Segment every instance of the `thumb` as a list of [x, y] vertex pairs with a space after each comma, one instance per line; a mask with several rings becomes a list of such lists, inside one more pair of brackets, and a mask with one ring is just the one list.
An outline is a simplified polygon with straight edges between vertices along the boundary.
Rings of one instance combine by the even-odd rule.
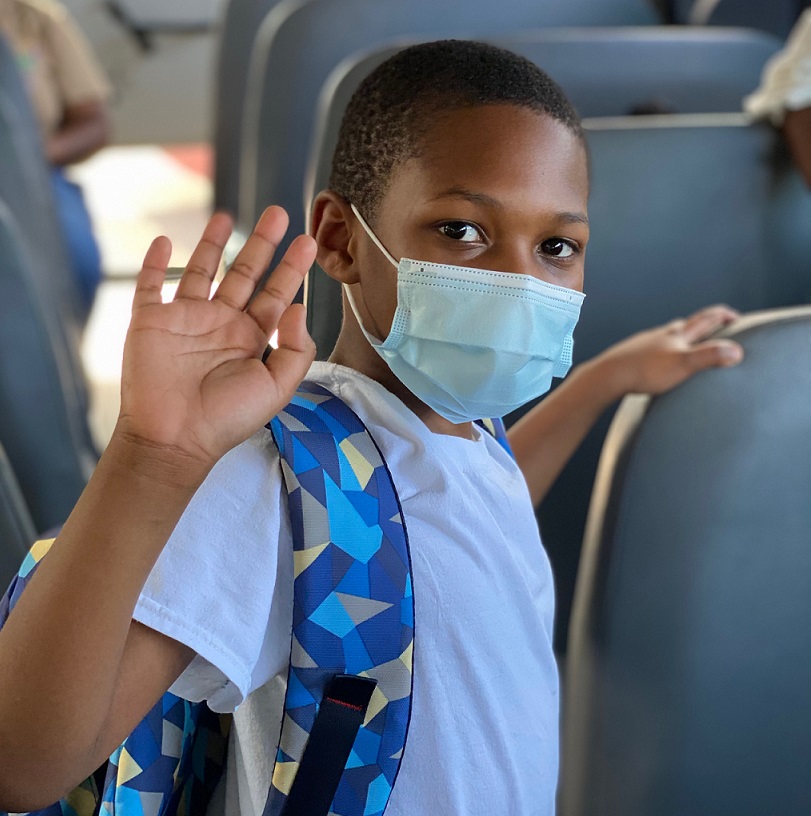
[[692, 371], [697, 372], [708, 368], [729, 367], [736, 365], [742, 361], [744, 356], [743, 348], [737, 343], [727, 340], [721, 340], [701, 343], [693, 348], [688, 355], [689, 364]]

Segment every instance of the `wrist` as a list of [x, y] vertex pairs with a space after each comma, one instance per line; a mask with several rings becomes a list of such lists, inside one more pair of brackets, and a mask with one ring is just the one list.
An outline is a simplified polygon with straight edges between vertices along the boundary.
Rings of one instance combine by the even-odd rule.
[[596, 402], [601, 410], [606, 408], [626, 396], [632, 390], [627, 386], [624, 366], [609, 354], [605, 352], [579, 365], [573, 373], [587, 383], [591, 399]]
[[118, 423], [102, 458], [114, 470], [124, 472], [129, 476], [157, 490], [184, 495], [193, 493], [203, 482], [214, 465], [213, 461], [195, 457], [187, 452], [175, 447], [160, 444], [141, 438]]

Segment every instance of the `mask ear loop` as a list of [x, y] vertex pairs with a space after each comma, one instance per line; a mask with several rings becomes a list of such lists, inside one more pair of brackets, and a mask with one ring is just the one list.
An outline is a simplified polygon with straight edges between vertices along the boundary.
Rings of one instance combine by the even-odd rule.
[[357, 209], [354, 204], [350, 204], [351, 209], [367, 234], [374, 243], [381, 251], [384, 255], [395, 268], [399, 268], [399, 264], [374, 233], [363, 217]]
[[[343, 288], [346, 294], [351, 309], [354, 315], [358, 325], [368, 342], [374, 347], [381, 345], [383, 341], [371, 334], [364, 326], [352, 290], [352, 286], [343, 283]], [[398, 269], [398, 264], [373, 232], [354, 204], [350, 204], [351, 208], [363, 228], [371, 239], [389, 261]]]

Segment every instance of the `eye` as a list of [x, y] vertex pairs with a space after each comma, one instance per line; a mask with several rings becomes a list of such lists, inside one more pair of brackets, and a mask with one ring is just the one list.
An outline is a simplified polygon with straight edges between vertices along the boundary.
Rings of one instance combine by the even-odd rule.
[[455, 241], [468, 242], [475, 242], [483, 240], [482, 236], [478, 229], [468, 222], [458, 221], [444, 223], [439, 228], [443, 235]]
[[573, 256], [579, 249], [571, 242], [565, 239], [559, 238], [552, 238], [541, 243], [540, 248], [543, 254], [552, 256], [556, 258], [566, 259]]

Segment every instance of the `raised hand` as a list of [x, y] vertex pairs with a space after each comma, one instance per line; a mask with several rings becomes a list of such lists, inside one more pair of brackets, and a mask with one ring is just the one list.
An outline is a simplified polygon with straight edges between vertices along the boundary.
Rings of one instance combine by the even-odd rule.
[[636, 334], [611, 347], [592, 362], [609, 372], [614, 399], [629, 393], [661, 394], [675, 387], [696, 373], [707, 368], [733, 366], [743, 359], [743, 350], [737, 343], [727, 340], [708, 340], [712, 334], [737, 318], [738, 314], [727, 306], [719, 305], [703, 309], [684, 319], [675, 320], [662, 326]]
[[[253, 232], [212, 297], [211, 286], [232, 225], [229, 217], [220, 213], [211, 218], [183, 274], [173, 301], [164, 304], [160, 296], [171, 251], [170, 241], [160, 236], [150, 246], [137, 282], [124, 354], [121, 410], [115, 433], [132, 442], [209, 467], [231, 448], [245, 440], [287, 404], [313, 361], [316, 348], [306, 329], [304, 306], [291, 303], [315, 257], [316, 242], [308, 236], [297, 236], [254, 300], [250, 299], [287, 228], [288, 216], [279, 206], [264, 211]], [[278, 329], [278, 347], [263, 364], [262, 357], [270, 335]]]

